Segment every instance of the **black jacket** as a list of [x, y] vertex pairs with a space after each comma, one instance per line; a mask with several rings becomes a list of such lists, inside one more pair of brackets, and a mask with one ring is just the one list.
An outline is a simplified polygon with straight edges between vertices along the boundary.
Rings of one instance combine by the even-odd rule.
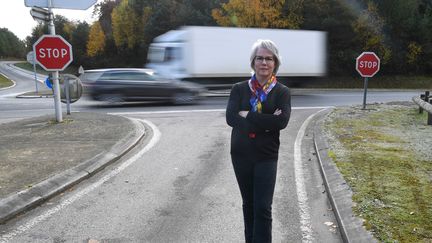
[[[273, 160], [278, 158], [278, 152], [280, 143], [279, 139], [280, 131], [286, 127], [290, 118], [291, 108], [291, 101], [289, 89], [285, 86], [278, 82], [268, 95], [266, 101], [262, 103], [262, 113], [252, 112], [249, 101], [252, 95], [252, 93], [248, 85], [248, 81], [243, 81], [233, 85], [228, 102], [226, 113], [227, 124], [232, 127], [231, 142], [231, 156], [260, 161], [267, 160]], [[241, 117], [238, 112], [244, 110], [249, 112], [246, 118]], [[279, 108], [283, 112], [279, 115], [272, 115]]]

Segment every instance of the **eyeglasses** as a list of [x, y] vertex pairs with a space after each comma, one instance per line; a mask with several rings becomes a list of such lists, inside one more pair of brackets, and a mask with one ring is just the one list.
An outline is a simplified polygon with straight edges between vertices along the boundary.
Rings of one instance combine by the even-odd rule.
[[263, 63], [265, 61], [267, 63], [274, 62], [274, 58], [272, 57], [271, 57], [255, 56], [255, 60], [256, 62]]

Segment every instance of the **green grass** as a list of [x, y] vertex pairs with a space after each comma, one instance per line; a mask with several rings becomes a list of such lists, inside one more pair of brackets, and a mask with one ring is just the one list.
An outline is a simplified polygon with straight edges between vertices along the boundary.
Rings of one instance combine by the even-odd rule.
[[7, 78], [1, 74], [0, 75], [0, 88], [8, 87], [14, 84], [13, 83], [12, 81], [11, 81]]
[[403, 133], [410, 129], [421, 129], [432, 136], [432, 126], [426, 126], [426, 114], [418, 115], [418, 109], [411, 107], [404, 107], [396, 106], [390, 109], [384, 109], [378, 105], [371, 110], [362, 110], [358, 108], [338, 109], [326, 121], [325, 128], [333, 134], [341, 145], [338, 149], [333, 142], [329, 156], [333, 159], [346, 180], [353, 190], [354, 212], [360, 217], [365, 218], [365, 226], [370, 230], [380, 242], [432, 242], [432, 161], [423, 160], [412, 148], [413, 144]]
[[[31, 71], [33, 71], [33, 65], [27, 62], [23, 62], [17, 63], [14, 65], [16, 66], [23, 69]], [[60, 73], [64, 73], [77, 75], [77, 68], [72, 66], [68, 66], [65, 70], [60, 72]], [[47, 74], [51, 72], [46, 71], [41, 67], [38, 65], [36, 65], [36, 72], [42, 74], [49, 75]]]
[[[368, 88], [387, 89], [432, 89], [432, 76], [378, 76], [368, 79]], [[310, 82], [304, 82], [303, 87], [308, 88], [359, 88], [364, 89], [364, 78], [357, 76], [355, 77], [332, 77], [318, 78]]]

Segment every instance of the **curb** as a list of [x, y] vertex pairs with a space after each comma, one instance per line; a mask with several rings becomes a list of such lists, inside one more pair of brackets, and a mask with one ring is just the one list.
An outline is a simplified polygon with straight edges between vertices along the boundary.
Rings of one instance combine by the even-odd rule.
[[356, 217], [353, 213], [352, 208], [353, 204], [352, 199], [352, 192], [349, 186], [346, 182], [331, 158], [329, 158], [328, 153], [329, 146], [321, 128], [322, 127], [323, 119], [332, 111], [330, 109], [318, 114], [316, 120], [313, 133], [315, 149], [320, 166], [320, 169], [328, 196], [331, 204], [344, 242], [363, 242], [367, 243], [374, 242], [378, 242], [369, 231], [364, 228], [362, 219]]
[[48, 94], [32, 95], [28, 95], [25, 93], [21, 94], [20, 94], [15, 97], [16, 98], [28, 99], [39, 98], [53, 98], [53, 95], [52, 94]]
[[78, 165], [62, 172], [41, 182], [30, 188], [22, 191], [0, 200], [0, 224], [4, 224], [8, 220], [21, 213], [40, 204], [45, 201], [53, 197], [93, 175], [107, 166], [115, 162], [137, 145], [141, 141], [146, 137], [145, 128], [144, 124], [134, 119], [127, 118], [132, 121], [135, 129], [121, 139], [108, 151], [104, 151], [90, 159], [85, 161]]

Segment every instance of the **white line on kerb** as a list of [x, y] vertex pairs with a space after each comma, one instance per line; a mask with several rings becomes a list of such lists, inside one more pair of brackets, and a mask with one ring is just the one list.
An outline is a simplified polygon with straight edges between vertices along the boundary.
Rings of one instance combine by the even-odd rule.
[[295, 178], [296, 188], [299, 207], [300, 209], [300, 226], [302, 233], [302, 243], [308, 243], [313, 241], [313, 232], [311, 226], [311, 221], [310, 210], [309, 210], [307, 193], [305, 187], [305, 182], [303, 169], [302, 164], [301, 146], [305, 131], [308, 125], [314, 116], [320, 112], [320, 110], [308, 117], [302, 125], [297, 135], [294, 146], [294, 156]]
[[105, 182], [112, 178], [118, 174], [132, 164], [139, 158], [144, 154], [150, 150], [159, 140], [161, 136], [161, 133], [157, 127], [149, 121], [140, 119], [138, 119], [150, 126], [153, 131], [153, 136], [147, 145], [143, 149], [123, 163], [118, 167], [102, 178], [95, 183], [87, 187], [73, 195], [69, 198], [65, 200], [59, 205], [32, 219], [25, 224], [20, 226], [14, 230], [6, 234], [0, 235], [0, 243], [5, 243], [17, 236], [22, 234], [36, 225], [47, 219], [52, 215], [58, 212], [79, 199], [83, 196], [89, 193], [100, 186]]

